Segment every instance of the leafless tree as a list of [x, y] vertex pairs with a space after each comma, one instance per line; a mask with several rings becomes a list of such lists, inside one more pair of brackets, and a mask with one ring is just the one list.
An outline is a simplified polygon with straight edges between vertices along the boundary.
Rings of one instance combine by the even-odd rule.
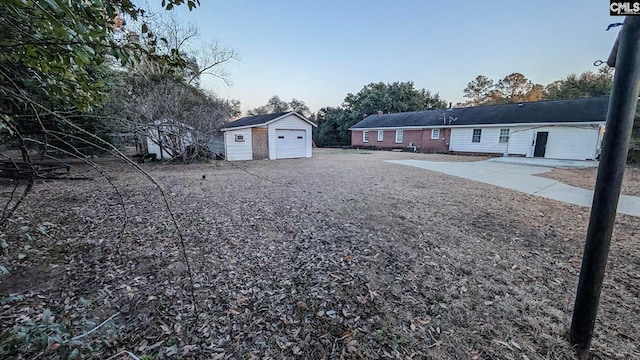
[[[163, 16], [151, 15], [147, 21], [151, 32], [159, 41], [146, 46], [155, 46], [158, 53], [171, 57], [176, 54], [180, 55], [182, 59], [187, 61], [183, 64], [181, 76], [187, 84], [199, 85], [201, 79], [205, 74], [221, 80], [226, 84], [230, 86], [229, 73], [224, 66], [231, 61], [236, 61], [240, 59], [237, 51], [232, 48], [217, 41], [200, 42], [201, 35], [199, 27], [193, 23], [183, 22], [174, 14], [164, 14]], [[131, 71], [147, 79], [155, 75], [174, 74], [175, 67], [165, 63], [156, 61], [150, 58], [142, 58]], [[137, 39], [144, 39], [144, 36], [138, 36]]]
[[215, 95], [181, 82], [169, 78], [148, 81], [143, 79], [134, 87], [128, 105], [131, 112], [137, 112], [141, 121], [136, 121], [128, 126], [140, 137], [147, 137], [164, 149], [175, 159], [186, 161], [208, 156], [208, 143], [222, 125], [234, 117], [239, 116], [239, 102], [220, 99]]

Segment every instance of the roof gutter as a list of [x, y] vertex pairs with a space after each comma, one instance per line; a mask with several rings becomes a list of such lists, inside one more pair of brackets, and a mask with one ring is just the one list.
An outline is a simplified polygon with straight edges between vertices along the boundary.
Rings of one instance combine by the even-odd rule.
[[437, 125], [421, 126], [389, 127], [352, 128], [347, 129], [351, 131], [363, 131], [386, 130], [410, 130], [431, 129], [448, 128], [491, 127], [509, 127], [532, 126], [537, 126], [580, 125], [585, 125], [604, 124], [606, 120], [600, 120], [598, 121], [574, 122], [555, 122], [533, 123], [519, 123], [507, 124], [503, 123], [499, 124], [482, 124], [460, 125], [443, 125], [445, 124]]
[[233, 127], [225, 128], [220, 129], [220, 131], [226, 132], [224, 131], [239, 130], [249, 128], [266, 126], [290, 115], [293, 115], [308, 123], [313, 127], [319, 126], [313, 122], [302, 115], [296, 112], [292, 111], [281, 116], [263, 123]]

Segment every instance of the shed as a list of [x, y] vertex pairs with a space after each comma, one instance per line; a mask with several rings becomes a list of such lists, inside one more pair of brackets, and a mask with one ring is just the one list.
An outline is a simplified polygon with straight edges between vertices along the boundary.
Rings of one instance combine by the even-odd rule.
[[258, 115], [245, 117], [224, 125], [221, 129], [224, 133], [225, 158], [230, 161], [247, 160], [298, 158], [310, 158], [312, 154], [312, 128], [318, 126], [302, 115], [296, 112], [285, 112], [281, 113]]
[[185, 151], [187, 147], [195, 143], [196, 136], [194, 129], [190, 126], [180, 122], [174, 121], [170, 119], [160, 119], [143, 126], [144, 136], [147, 154], [155, 154], [156, 158], [162, 160], [171, 159]]

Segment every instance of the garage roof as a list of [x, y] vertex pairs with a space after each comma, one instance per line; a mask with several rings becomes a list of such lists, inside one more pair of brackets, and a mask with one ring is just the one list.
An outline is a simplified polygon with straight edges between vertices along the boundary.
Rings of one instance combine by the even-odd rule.
[[289, 115], [294, 115], [300, 118], [300, 119], [309, 123], [313, 126], [317, 126], [317, 125], [302, 115], [301, 115], [296, 112], [291, 111], [289, 112], [285, 112], [269, 114], [257, 115], [244, 117], [229, 123], [228, 123], [221, 127], [221, 130], [224, 131], [234, 129], [252, 127], [266, 125], [279, 119]]
[[523, 124], [548, 123], [605, 122], [609, 98], [608, 96], [566, 100], [554, 100], [534, 102], [516, 103], [447, 109], [441, 109], [413, 112], [371, 115], [355, 125], [350, 129], [364, 129], [394, 127], [452, 127], [476, 125]]

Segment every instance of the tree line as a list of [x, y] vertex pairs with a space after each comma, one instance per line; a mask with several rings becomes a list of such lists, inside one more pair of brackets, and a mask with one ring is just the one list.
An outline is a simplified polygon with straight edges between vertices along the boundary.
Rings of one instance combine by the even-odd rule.
[[[513, 73], [496, 82], [483, 75], [478, 75], [473, 81], [469, 82], [464, 90], [464, 97], [469, 99], [465, 102], [456, 105], [461, 106], [474, 106], [546, 100], [559, 100], [610, 95], [613, 85], [614, 69], [609, 67], [603, 67], [595, 71], [587, 71], [578, 75], [572, 74], [543, 86], [539, 84], [535, 84], [529, 80], [521, 73]], [[640, 105], [636, 112], [628, 160], [631, 163], [640, 163]]]
[[[356, 94], [349, 93], [339, 107], [322, 107], [313, 117], [319, 126], [314, 135], [314, 140], [318, 146], [350, 146], [349, 128], [369, 115], [380, 111], [386, 113], [429, 110], [448, 107], [448, 102], [435, 93], [424, 89], [416, 89], [413, 82], [404, 82], [384, 83], [380, 82], [367, 84]], [[533, 82], [520, 73], [512, 73], [497, 81], [480, 74], [472, 81], [468, 83], [463, 92], [467, 101], [456, 104], [456, 106], [473, 106], [549, 100], [566, 99], [607, 95], [611, 91], [613, 80], [613, 69], [606, 67], [594, 72], [588, 71], [578, 75], [572, 74], [544, 86]]]
[[387, 83], [382, 82], [366, 84], [357, 94], [348, 93], [339, 107], [324, 107], [318, 110], [314, 117], [318, 127], [314, 135], [314, 140], [317, 146], [341, 146], [350, 145], [350, 134], [348, 129], [369, 115], [379, 112], [388, 113], [415, 111], [442, 108], [447, 107], [447, 102], [440, 98], [439, 94], [423, 89], [417, 89], [412, 81]]
[[247, 115], [254, 115], [292, 111], [297, 112], [316, 122], [318, 126], [313, 135], [316, 146], [342, 146], [350, 144], [349, 128], [367, 116], [381, 111], [386, 113], [412, 111], [423, 109], [445, 108], [448, 104], [437, 95], [423, 89], [416, 89], [413, 82], [400, 82], [388, 83], [380, 82], [367, 84], [356, 94], [348, 93], [340, 107], [323, 107], [313, 114], [304, 102], [295, 98], [288, 102], [281, 100], [279, 96], [275, 95], [268, 100], [267, 104], [248, 110]]
[[310, 111], [309, 107], [305, 103], [305, 102], [294, 98], [288, 102], [281, 100], [278, 95], [273, 95], [268, 101], [266, 105], [261, 106], [251, 109], [247, 111], [247, 115], [251, 116], [255, 115], [259, 115], [285, 112], [294, 111], [306, 117], [313, 117], [313, 115]]
[[548, 100], [569, 99], [607, 95], [611, 90], [613, 82], [613, 69], [608, 67], [602, 67], [597, 72], [587, 71], [579, 75], [571, 74], [566, 77], [546, 85], [537, 84], [526, 78], [523, 74], [516, 72], [510, 74], [496, 82], [484, 75], [478, 75], [473, 81], [469, 82], [463, 91], [466, 102], [461, 103], [457, 106], [472, 106]]

